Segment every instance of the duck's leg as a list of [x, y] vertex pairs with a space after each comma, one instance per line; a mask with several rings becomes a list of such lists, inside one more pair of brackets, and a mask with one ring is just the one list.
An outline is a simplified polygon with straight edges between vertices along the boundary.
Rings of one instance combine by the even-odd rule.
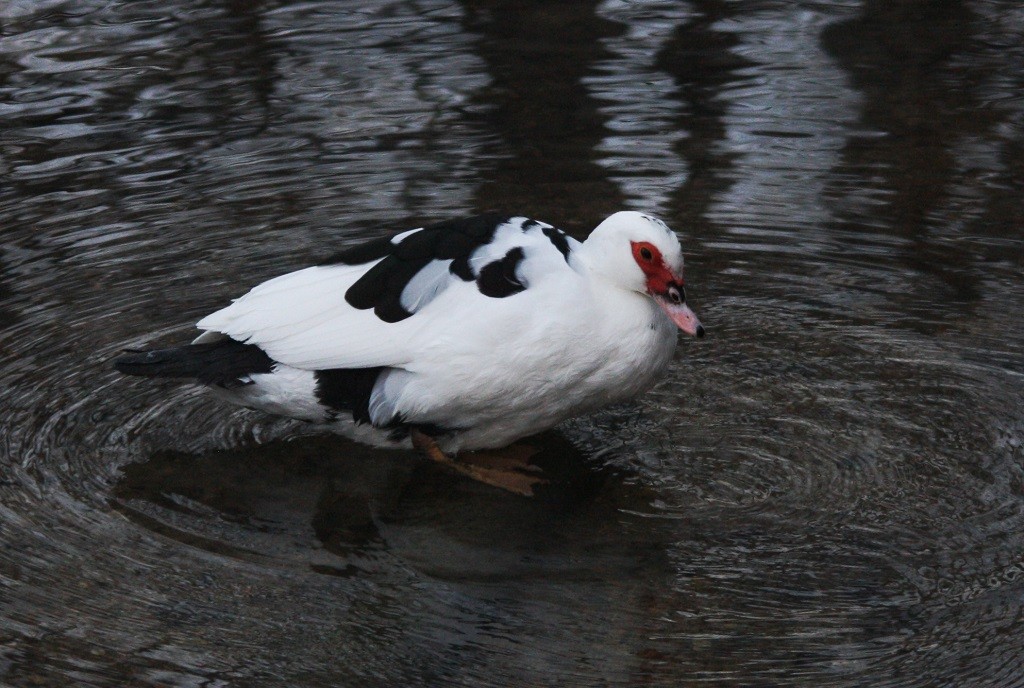
[[411, 429], [410, 435], [415, 448], [432, 460], [449, 468], [483, 483], [525, 496], [533, 496], [533, 487], [548, 481], [534, 474], [523, 471], [528, 469], [539, 470], [532, 466], [527, 469], [528, 464], [523, 461], [505, 464], [505, 467], [492, 467], [482, 466], [456, 460], [444, 453], [433, 438], [416, 429]]

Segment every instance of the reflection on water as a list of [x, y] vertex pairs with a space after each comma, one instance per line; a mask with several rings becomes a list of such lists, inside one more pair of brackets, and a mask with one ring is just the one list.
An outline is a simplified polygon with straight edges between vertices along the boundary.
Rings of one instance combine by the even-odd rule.
[[[16, 2], [0, 5], [0, 381], [0, 673], [4, 685], [740, 685], [847, 686], [1020, 685], [1024, 502], [1024, 203], [1024, 18], [1015, 2], [664, 2], [512, 3], [495, 0], [375, 2]], [[657, 211], [685, 237], [694, 296], [712, 335], [683, 345], [666, 380], [641, 401], [570, 422], [536, 441], [555, 480], [533, 501], [496, 493], [399, 452], [374, 451], [291, 423], [224, 406], [189, 386], [118, 379], [108, 362], [122, 347], [182, 341], [195, 320], [262, 279], [308, 263], [349, 242], [434, 219], [501, 207], [550, 220], [582, 235], [606, 214], [625, 206]]]
[[601, 40], [617, 32], [617, 27], [595, 14], [596, 2], [554, 3], [538, 0], [527, 2], [466, 1], [466, 28], [478, 36], [477, 47], [494, 82], [476, 95], [484, 124], [498, 139], [486, 152], [491, 159], [487, 173], [476, 182], [476, 208], [521, 210], [529, 206], [531, 215], [551, 217], [559, 222], [582, 220], [589, 231], [597, 220], [623, 207], [619, 192], [598, 163], [595, 149], [601, 137], [603, 122], [582, 81], [594, 62], [607, 56]]
[[709, 209], [714, 200], [724, 194], [733, 184], [733, 163], [741, 155], [726, 145], [727, 128], [723, 120], [729, 108], [725, 94], [749, 77], [755, 64], [734, 50], [741, 44], [732, 17], [742, 6], [714, 0], [693, 3], [695, 11], [674, 29], [673, 35], [657, 55], [658, 67], [673, 77], [684, 105], [673, 128], [686, 133], [676, 144], [680, 157], [685, 160], [688, 173], [684, 182], [672, 189], [674, 215], [680, 218], [680, 224], [695, 236], [711, 233], [708, 224], [714, 222]]

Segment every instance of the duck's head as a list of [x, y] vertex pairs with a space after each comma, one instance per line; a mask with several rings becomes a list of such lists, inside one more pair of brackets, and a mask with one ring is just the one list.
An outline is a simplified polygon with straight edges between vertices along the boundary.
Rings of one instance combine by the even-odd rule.
[[704, 329], [696, 316], [686, 303], [684, 287], [682, 249], [677, 236], [662, 221], [642, 213], [631, 211], [622, 211], [611, 215], [595, 229], [585, 243], [597, 260], [590, 261], [590, 267], [604, 278], [622, 288], [649, 295], [677, 326], [685, 333], [699, 337], [704, 336]]

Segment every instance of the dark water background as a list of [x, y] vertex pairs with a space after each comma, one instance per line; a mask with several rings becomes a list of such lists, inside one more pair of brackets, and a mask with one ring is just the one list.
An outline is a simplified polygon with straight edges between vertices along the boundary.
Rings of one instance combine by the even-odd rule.
[[[0, 684], [14, 686], [1015, 686], [1024, 684], [1024, 7], [1015, 0], [817, 2], [457, 0], [374, 2], [4, 0], [0, 16]], [[424, 465], [413, 453], [376, 451], [217, 402], [190, 386], [118, 378], [108, 362], [123, 347], [185, 342], [195, 321], [265, 278], [303, 266], [359, 239], [495, 207], [557, 223], [581, 237], [610, 211], [633, 207], [663, 216], [684, 238], [694, 301], [710, 336], [682, 344], [665, 382], [639, 402], [568, 424], [540, 442], [556, 482], [534, 501], [499, 493]]]

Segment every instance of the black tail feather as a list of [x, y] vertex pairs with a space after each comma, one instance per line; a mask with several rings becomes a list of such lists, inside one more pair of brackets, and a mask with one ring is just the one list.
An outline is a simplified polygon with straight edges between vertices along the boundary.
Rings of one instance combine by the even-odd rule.
[[145, 351], [131, 351], [114, 360], [114, 366], [119, 372], [130, 375], [153, 377], [194, 378], [200, 383], [230, 387], [244, 384], [243, 379], [251, 374], [272, 372], [274, 361], [256, 345], [246, 344], [230, 339], [225, 339], [210, 343], [192, 344], [175, 348]]

